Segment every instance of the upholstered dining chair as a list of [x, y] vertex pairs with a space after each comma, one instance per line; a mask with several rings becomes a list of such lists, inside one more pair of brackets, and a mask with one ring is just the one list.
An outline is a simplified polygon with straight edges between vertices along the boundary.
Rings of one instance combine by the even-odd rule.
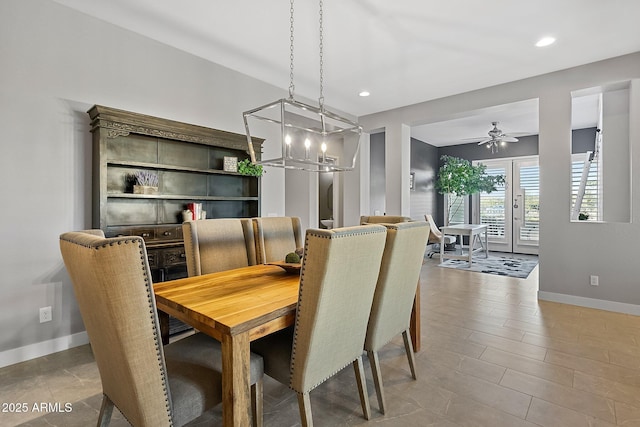
[[256, 253], [254, 235], [251, 219], [245, 218], [230, 218], [226, 219], [209, 219], [184, 222], [182, 225], [188, 276], [194, 276], [243, 267], [256, 264]]
[[264, 357], [265, 373], [291, 388], [297, 393], [302, 426], [313, 426], [309, 392], [351, 363], [354, 366], [361, 403], [365, 418], [370, 419], [370, 409], [362, 361], [363, 348], [366, 330], [381, 259], [385, 243], [386, 229], [379, 225], [367, 225], [328, 230], [310, 229], [306, 231], [305, 256], [302, 263], [299, 296], [294, 329], [290, 328], [252, 342], [252, 350]]
[[376, 216], [360, 216], [360, 225], [367, 224], [372, 224], [393, 223], [398, 223], [407, 222], [411, 221], [411, 218], [402, 216], [388, 215], [381, 215]]
[[[105, 238], [101, 230], [92, 230], [84, 232], [70, 232], [60, 235], [60, 248], [64, 262], [70, 277], [100, 375], [103, 389], [103, 399], [98, 421], [99, 426], [109, 425], [114, 405], [131, 425], [148, 427], [183, 425], [195, 419], [221, 402], [221, 348], [217, 341], [201, 333], [194, 334], [163, 347], [160, 340], [160, 333], [154, 295], [144, 241], [136, 236]], [[251, 383], [262, 382], [263, 368], [261, 357], [251, 354]], [[254, 414], [254, 425], [262, 425], [262, 414]]]
[[405, 349], [413, 379], [416, 379], [414, 352], [413, 345], [409, 331], [411, 313], [418, 283], [430, 227], [428, 223], [420, 221], [391, 224], [383, 224], [387, 229], [386, 242], [368, 325], [364, 348], [367, 352], [371, 367], [380, 410], [385, 414], [385, 400], [378, 351], [396, 336], [402, 334], [404, 341]]
[[252, 219], [255, 237], [257, 263], [260, 264], [277, 261], [282, 261], [288, 253], [293, 252], [298, 248], [302, 247], [302, 235], [300, 219], [297, 217], [258, 217]]

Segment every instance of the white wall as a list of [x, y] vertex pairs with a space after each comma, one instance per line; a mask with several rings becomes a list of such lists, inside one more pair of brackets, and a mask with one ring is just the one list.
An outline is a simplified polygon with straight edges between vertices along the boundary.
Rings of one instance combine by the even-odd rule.
[[[286, 88], [277, 88], [82, 14], [47, 0], [3, 0], [0, 5], [0, 115], [2, 119], [0, 169], [0, 225], [0, 325], [0, 366], [59, 350], [86, 340], [71, 286], [59, 253], [58, 236], [64, 231], [91, 228], [91, 146], [87, 111], [94, 103], [244, 134], [241, 112], [287, 95]], [[270, 168], [262, 180], [262, 214], [285, 215], [283, 171]], [[53, 306], [53, 321], [42, 325], [38, 320], [38, 308]]]
[[[571, 91], [593, 87], [608, 83], [640, 78], [640, 52], [549, 74], [405, 107], [359, 118], [366, 131], [383, 128], [397, 129], [401, 124], [412, 125], [436, 122], [466, 111], [535, 98], [539, 98], [539, 143], [541, 190], [539, 298], [640, 314], [640, 283], [638, 276], [636, 243], [640, 241], [640, 186], [632, 186], [632, 223], [607, 223], [591, 224], [569, 221], [570, 203], [570, 181]], [[640, 177], [640, 102], [639, 91], [632, 86], [629, 134], [630, 138], [632, 182], [637, 182]], [[589, 275], [599, 275], [600, 287], [589, 286]], [[388, 160], [385, 168], [394, 168], [397, 174], [403, 170], [402, 164], [390, 165]]]

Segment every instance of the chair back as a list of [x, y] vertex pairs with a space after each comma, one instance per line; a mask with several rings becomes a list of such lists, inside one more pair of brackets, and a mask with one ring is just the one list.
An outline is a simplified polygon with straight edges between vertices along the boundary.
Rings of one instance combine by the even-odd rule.
[[63, 233], [60, 237], [60, 248], [64, 262], [72, 282], [79, 308], [88, 334], [103, 386], [103, 393], [111, 400], [130, 423], [137, 426], [159, 426], [172, 424], [171, 399], [167, 382], [167, 378], [154, 295], [144, 241], [135, 235], [105, 239], [101, 231]]
[[326, 230], [311, 229], [306, 231], [305, 252], [302, 266], [291, 361], [291, 387], [300, 394], [308, 392], [362, 355], [367, 324], [385, 242], [386, 229], [379, 225], [367, 225]]
[[360, 225], [369, 224], [394, 223], [399, 223], [412, 221], [409, 217], [389, 215], [385, 215], [381, 216], [360, 216]]
[[255, 237], [257, 262], [260, 264], [271, 262], [284, 260], [287, 253], [293, 252], [298, 248], [302, 247], [302, 235], [300, 219], [297, 217], [258, 217], [253, 219], [253, 225]]
[[436, 243], [440, 243], [442, 239], [442, 233], [437, 226], [434, 219], [433, 220], [433, 216], [429, 214], [425, 214], [425, 220], [429, 223], [430, 227], [430, 232], [428, 242], [429, 244]]
[[184, 222], [182, 226], [183, 232], [187, 270], [189, 277], [221, 271], [244, 267], [256, 264], [256, 253], [253, 229], [251, 219], [245, 218], [232, 218], [228, 219], [209, 219]]
[[419, 221], [394, 224], [384, 224], [387, 229], [386, 241], [369, 321], [364, 349], [375, 351], [387, 343], [394, 337], [409, 328], [411, 312], [426, 248], [430, 227], [428, 223]]

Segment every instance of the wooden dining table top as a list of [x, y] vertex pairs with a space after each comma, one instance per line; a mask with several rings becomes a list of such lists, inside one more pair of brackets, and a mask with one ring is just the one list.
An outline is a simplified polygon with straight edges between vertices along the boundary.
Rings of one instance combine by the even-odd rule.
[[161, 310], [218, 339], [225, 335], [234, 335], [249, 331], [252, 340], [269, 332], [258, 329], [273, 320], [290, 314], [292, 323], [298, 299], [299, 281], [299, 274], [287, 272], [280, 267], [271, 265], [256, 265], [242, 268], [158, 283], [154, 285], [157, 307]]

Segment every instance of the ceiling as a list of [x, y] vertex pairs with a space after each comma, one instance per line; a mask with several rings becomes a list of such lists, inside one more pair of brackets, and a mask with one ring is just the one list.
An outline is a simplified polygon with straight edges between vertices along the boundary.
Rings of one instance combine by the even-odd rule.
[[[358, 116], [365, 115], [563, 69], [629, 53], [640, 51], [640, 0], [540, 0], [527, 2], [506, 0], [439, 0], [324, 0], [324, 95], [327, 106]], [[59, 3], [282, 88], [285, 98], [289, 85], [289, 1], [155, 0], [54, 0]], [[313, 99], [319, 97], [318, 2], [298, 1], [295, 5], [294, 74], [295, 94]], [[445, 142], [434, 142], [441, 137], [427, 135], [428, 127], [420, 134], [435, 144], [448, 145], [452, 140], [483, 136], [490, 129], [492, 120], [502, 122], [500, 128], [507, 133], [537, 132], [537, 115], [534, 130], [530, 119], [512, 120], [506, 114], [522, 118], [529, 104], [495, 107], [494, 111], [474, 112], [467, 126], [459, 118], [455, 128], [467, 131]], [[557, 38], [557, 43], [545, 48], [534, 47], [538, 38], [549, 35]], [[357, 96], [362, 89], [371, 92], [369, 97]], [[412, 134], [419, 135], [421, 129], [413, 129]]]

